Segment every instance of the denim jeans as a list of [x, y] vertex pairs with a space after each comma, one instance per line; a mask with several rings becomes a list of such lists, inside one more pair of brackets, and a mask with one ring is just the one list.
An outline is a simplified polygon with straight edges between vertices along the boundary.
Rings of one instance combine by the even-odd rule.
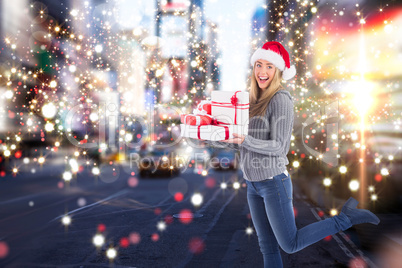
[[263, 255], [264, 263], [264, 267], [268, 267], [272, 268], [279, 267], [283, 267], [279, 247], [288, 254], [296, 252], [328, 236], [351, 227], [352, 225], [346, 215], [342, 213], [327, 219], [312, 223], [298, 230], [296, 226], [293, 205], [293, 189], [290, 175], [286, 172], [265, 180], [257, 182], [251, 182], [246, 179], [247, 189], [247, 197], [253, 224], [256, 230], [260, 248]]

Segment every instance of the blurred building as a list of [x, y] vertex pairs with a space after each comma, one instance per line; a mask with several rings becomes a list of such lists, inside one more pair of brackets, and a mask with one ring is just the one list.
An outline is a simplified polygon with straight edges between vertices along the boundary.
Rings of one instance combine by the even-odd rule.
[[218, 25], [210, 21], [206, 21], [206, 46], [207, 52], [208, 58], [207, 56], [206, 71], [206, 81], [205, 96], [211, 96], [211, 91], [216, 90], [220, 90], [220, 70], [221, 52], [218, 46], [219, 29]]

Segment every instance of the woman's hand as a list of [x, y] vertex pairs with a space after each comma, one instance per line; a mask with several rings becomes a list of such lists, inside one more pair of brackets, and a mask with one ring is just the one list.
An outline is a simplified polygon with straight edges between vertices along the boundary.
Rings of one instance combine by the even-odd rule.
[[239, 144], [243, 143], [244, 139], [245, 139], [245, 135], [241, 135], [234, 133], [233, 134], [234, 138], [220, 141], [222, 142], [233, 143]]

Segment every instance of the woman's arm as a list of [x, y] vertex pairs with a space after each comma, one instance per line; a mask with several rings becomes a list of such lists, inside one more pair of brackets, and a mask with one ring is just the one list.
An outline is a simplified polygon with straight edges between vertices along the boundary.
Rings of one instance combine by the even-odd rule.
[[239, 150], [239, 146], [238, 144], [222, 142], [218, 141], [202, 140], [205, 142], [215, 147], [222, 148], [228, 148], [236, 150]]
[[272, 113], [271, 134], [271, 139], [267, 140], [257, 139], [247, 134], [244, 140], [240, 145], [246, 148], [251, 151], [266, 155], [273, 156], [280, 156], [285, 151], [285, 147], [287, 143], [291, 137], [293, 127], [294, 115], [294, 108], [293, 103], [289, 96], [285, 94], [275, 94], [278, 95], [271, 99], [268, 109], [271, 109]]

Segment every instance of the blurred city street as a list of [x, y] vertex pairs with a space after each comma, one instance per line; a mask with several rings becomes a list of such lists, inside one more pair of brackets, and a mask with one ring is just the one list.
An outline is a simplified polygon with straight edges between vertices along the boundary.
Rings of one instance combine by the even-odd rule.
[[[241, 161], [239, 149], [233, 144], [226, 148], [209, 142], [217, 137], [210, 133], [209, 139], [201, 138], [200, 126], [229, 130], [211, 114], [213, 93], [224, 97], [229, 113], [247, 115], [253, 104], [250, 92], [254, 68], [250, 64], [250, 56], [267, 41], [278, 41], [289, 51], [291, 65], [295, 66], [296, 76], [281, 82], [293, 101], [294, 123], [288, 152], [283, 152], [289, 162], [286, 167], [292, 179], [294, 211], [298, 228], [339, 214], [345, 201], [352, 196], [359, 201], [359, 208], [370, 210], [380, 218], [380, 225], [360, 224], [322, 240], [294, 254], [282, 253], [284, 267], [401, 268], [402, 258], [402, 73], [402, 2], [393, 0], [283, 1], [259, 0], [238, 1], [220, 0], [16, 0], [0, 2], [0, 267], [263, 267], [263, 260], [248, 206], [243, 168], [266, 155]], [[262, 130], [270, 142], [278, 142], [269, 128]], [[190, 138], [184, 130], [190, 126], [198, 131]], [[234, 121], [235, 127], [248, 126], [248, 120]], [[208, 103], [209, 115], [204, 108]]]
[[[130, 180], [129, 167], [116, 166], [120, 171], [120, 176], [112, 183], [104, 182], [95, 176], [86, 168], [76, 176], [76, 180], [63, 189], [55, 187], [63, 167], [55, 164], [53, 169], [38, 169], [34, 174], [27, 170], [19, 181], [9, 176], [2, 179], [2, 188], [8, 190], [2, 192], [0, 202], [1, 206], [0, 237], [7, 241], [11, 250], [8, 257], [0, 262], [2, 267], [109, 267], [105, 252], [112, 246], [118, 250], [117, 257], [114, 262], [115, 267], [262, 267], [262, 259], [254, 231], [248, 233], [248, 228], [252, 227], [246, 196], [245, 184], [239, 171], [213, 171], [207, 176], [202, 176], [190, 168], [178, 177], [168, 178], [164, 177]], [[350, 261], [364, 258], [365, 262], [374, 268], [373, 262], [377, 256], [363, 249], [355, 229], [351, 229], [323, 240], [295, 254], [282, 256], [287, 267], [348, 267]], [[296, 220], [298, 228], [329, 216], [322, 207], [315, 205], [300, 189], [297, 182], [299, 178], [294, 174], [294, 200]], [[190, 199], [194, 193], [202, 194], [204, 201], [198, 206], [194, 206]], [[98, 233], [104, 236], [105, 244], [95, 248], [93, 240]], [[184, 194], [183, 199], [178, 203], [173, 193], [180, 188]], [[71, 224], [63, 225], [61, 220], [63, 216], [70, 216]], [[237, 182], [241, 183], [238, 190], [232, 186]], [[224, 182], [228, 185], [226, 190], [219, 186]], [[125, 239], [129, 240], [130, 246], [124, 246]], [[193, 216], [186, 216], [187, 209]]]

